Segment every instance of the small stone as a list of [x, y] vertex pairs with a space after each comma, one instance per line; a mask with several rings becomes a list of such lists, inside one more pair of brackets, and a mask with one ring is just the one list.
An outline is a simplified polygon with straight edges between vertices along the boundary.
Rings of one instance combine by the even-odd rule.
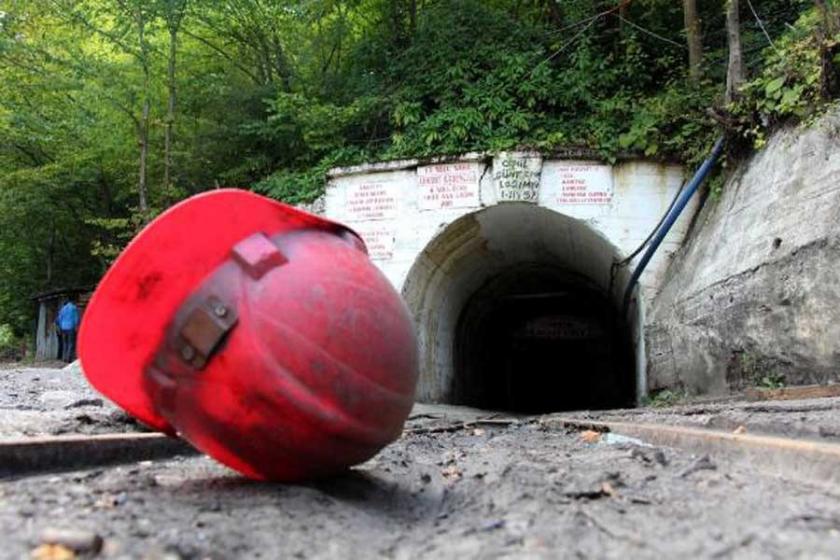
[[591, 444], [599, 442], [602, 436], [600, 432], [592, 430], [586, 430], [581, 432], [580, 436], [583, 441], [587, 443]]
[[698, 459], [680, 474], [680, 478], [686, 478], [696, 472], [704, 470], [716, 470], [717, 466], [710, 458], [707, 454]]
[[46, 544], [42, 544], [37, 547], [31, 552], [30, 557], [33, 560], [75, 560], [77, 557], [74, 551], [62, 545]]
[[87, 406], [96, 407], [103, 407], [104, 403], [103, 399], [97, 398], [91, 398], [87, 399], [81, 399], [76, 401], [69, 404], [64, 407], [66, 409], [70, 409], [74, 408]]
[[613, 485], [609, 482], [605, 481], [601, 483], [600, 492], [606, 496], [615, 497], [617, 493]]
[[39, 400], [45, 409], [52, 410], [67, 408], [74, 403], [82, 400], [79, 394], [73, 391], [57, 390], [46, 391], [40, 395]]
[[608, 432], [603, 434], [602, 435], [601, 440], [604, 444], [611, 445], [632, 445], [642, 447], [649, 447], [649, 445], [639, 439]]
[[146, 553], [142, 558], [142, 560], [181, 560], [182, 558], [177, 552], [170, 550], [161, 551], [159, 550], [153, 550]]
[[504, 519], [494, 520], [486, 522], [479, 528], [479, 531], [484, 532], [490, 532], [495, 530], [500, 529], [505, 527], [506, 523]]
[[40, 542], [44, 545], [54, 545], [66, 548], [77, 554], [97, 554], [101, 551], [103, 543], [102, 537], [91, 531], [76, 529], [47, 528], [41, 534]]
[[463, 472], [455, 465], [450, 465], [442, 469], [441, 473], [443, 477], [452, 482], [460, 480], [463, 476]]
[[81, 376], [84, 375], [81, 365], [80, 360], [78, 359], [71, 363], [61, 369], [65, 371]]
[[102, 496], [94, 503], [94, 507], [101, 509], [113, 509], [125, 503], [127, 499], [126, 493], [122, 492], [116, 495], [106, 493]]
[[662, 466], [667, 466], [669, 462], [663, 450], [657, 449], [654, 453], [654, 458], [656, 462]]
[[630, 499], [631, 503], [643, 505], [651, 505], [652, 501], [644, 497], [636, 496], [632, 496], [634, 497], [630, 497]]

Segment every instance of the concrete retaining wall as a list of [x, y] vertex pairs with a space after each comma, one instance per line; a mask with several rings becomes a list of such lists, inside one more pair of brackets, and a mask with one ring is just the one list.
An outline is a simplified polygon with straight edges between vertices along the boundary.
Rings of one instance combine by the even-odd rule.
[[840, 382], [840, 138], [840, 113], [834, 113], [807, 131], [795, 130], [777, 134], [761, 152], [740, 168], [728, 182], [719, 201], [707, 204], [698, 220], [698, 226], [669, 271], [669, 279], [652, 306], [646, 331], [650, 388], [683, 387], [695, 393], [720, 393], [761, 382], [761, 377], [784, 378], [787, 383]]

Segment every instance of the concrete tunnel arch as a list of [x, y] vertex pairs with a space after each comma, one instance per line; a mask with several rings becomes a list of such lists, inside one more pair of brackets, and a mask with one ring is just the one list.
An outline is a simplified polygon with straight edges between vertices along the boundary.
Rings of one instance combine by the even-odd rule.
[[585, 222], [530, 203], [504, 203], [466, 214], [444, 227], [426, 246], [411, 266], [402, 293], [415, 319], [419, 344], [420, 376], [417, 395], [418, 401], [470, 405], [475, 407], [537, 413], [559, 410], [632, 406], [637, 400], [637, 355], [642, 349], [634, 347], [642, 308], [631, 306], [630, 317], [620, 317], [620, 302], [630, 275], [625, 267], [613, 272], [613, 263], [622, 257], [616, 247]]

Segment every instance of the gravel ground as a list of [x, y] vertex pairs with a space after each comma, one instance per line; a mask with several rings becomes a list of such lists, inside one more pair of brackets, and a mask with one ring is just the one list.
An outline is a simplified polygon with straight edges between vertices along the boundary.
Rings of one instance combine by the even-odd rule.
[[251, 483], [204, 457], [181, 458], [0, 482], [0, 524], [4, 529], [3, 558], [26, 558], [39, 543], [40, 532], [50, 528], [90, 531], [104, 538], [103, 558], [515, 558], [836, 558], [840, 545], [840, 501], [837, 496], [791, 481], [759, 476], [711, 457], [697, 457], [682, 451], [628, 443], [588, 443], [577, 433], [549, 431], [533, 421], [441, 431], [454, 420], [420, 412], [403, 437], [372, 460], [340, 477], [304, 485]]
[[[57, 552], [41, 546], [43, 531], [70, 530], [71, 539], [86, 540], [86, 533], [105, 539], [99, 557], [154, 560], [252, 558], [787, 558], [837, 558], [840, 545], [840, 490], [811, 487], [800, 482], [758, 475], [721, 457], [699, 457], [684, 451], [607, 438], [585, 439], [580, 433], [552, 430], [533, 419], [496, 415], [459, 407], [417, 406], [402, 438], [370, 461], [340, 477], [298, 486], [250, 482], [205, 457], [188, 457], [0, 481], [0, 525], [4, 532], [0, 558], [20, 559]], [[114, 431], [111, 404], [87, 402], [98, 397], [73, 370], [0, 370], [4, 391], [0, 401], [2, 434], [70, 430]], [[721, 428], [776, 418], [784, 430], [840, 425], [840, 403], [833, 399], [799, 403], [732, 403], [608, 413], [612, 419], [690, 423]], [[22, 425], [20, 415], [7, 425], [7, 413], [33, 412]], [[52, 390], [73, 393], [62, 400]], [[81, 413], [95, 420], [79, 421]]]
[[66, 367], [62, 362], [55, 362], [56, 367], [17, 367], [8, 365], [0, 369], [0, 439], [40, 435], [53, 435], [73, 433], [87, 434], [113, 432], [137, 431], [144, 429], [121, 410], [93, 390], [82, 375], [77, 363]]
[[[26, 368], [7, 365], [0, 367], [0, 438], [75, 433], [87, 434], [113, 432], [142, 431], [142, 427], [88, 385], [77, 363], [69, 366], [56, 361], [51, 367]], [[627, 421], [681, 425], [731, 431], [743, 426], [750, 433], [800, 437], [840, 442], [840, 397], [808, 400], [748, 402], [734, 400], [718, 403], [685, 404], [662, 408], [643, 408], [605, 411], [584, 411], [564, 413], [569, 416], [599, 420]], [[462, 417], [469, 409], [461, 408], [459, 413]], [[459, 407], [448, 407], [449, 415]], [[435, 407], [426, 407], [427, 412]]]

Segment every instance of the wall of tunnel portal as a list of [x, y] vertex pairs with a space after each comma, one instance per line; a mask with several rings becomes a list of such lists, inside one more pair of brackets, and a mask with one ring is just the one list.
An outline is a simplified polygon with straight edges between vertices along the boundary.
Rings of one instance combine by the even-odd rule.
[[332, 170], [326, 196], [326, 215], [352, 226], [365, 240], [373, 260], [403, 295], [415, 321], [420, 357], [419, 401], [469, 405], [482, 408], [535, 413], [563, 410], [630, 406], [646, 393], [645, 375], [646, 359], [642, 336], [645, 303], [656, 293], [670, 255], [680, 244], [689, 224], [685, 216], [679, 221], [641, 279], [637, 300], [625, 317], [618, 310], [631, 268], [614, 269], [612, 265], [636, 247], [654, 226], [683, 181], [681, 167], [633, 160], [612, 166], [593, 160], [548, 159], [529, 152], [469, 157], [424, 164], [413, 160]]

